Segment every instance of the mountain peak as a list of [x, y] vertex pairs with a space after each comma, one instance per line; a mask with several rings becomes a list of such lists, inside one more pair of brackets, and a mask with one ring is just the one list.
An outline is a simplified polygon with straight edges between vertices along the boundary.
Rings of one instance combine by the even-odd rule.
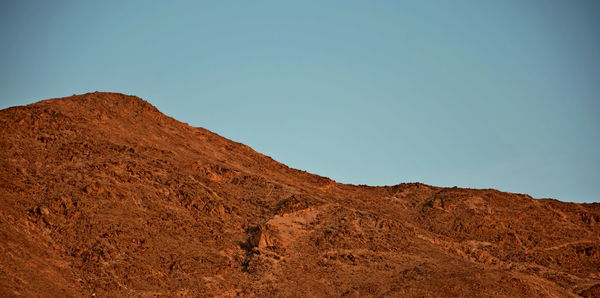
[[[112, 125], [116, 128], [123, 127], [133, 127], [169, 125], [177, 125], [181, 123], [165, 115], [150, 103], [136, 96], [107, 92], [94, 92], [83, 94], [45, 100], [30, 105], [13, 107], [3, 110], [0, 114], [0, 121], [6, 126], [17, 125], [27, 127], [33, 126], [42, 129], [51, 129], [50, 123], [57, 125], [63, 122], [67, 124], [79, 123], [86, 129], [91, 125], [100, 124]], [[12, 123], [14, 119], [18, 119], [17, 123]]]
[[148, 102], [136, 96], [110, 92], [93, 92], [84, 94], [46, 100], [39, 103], [41, 106], [49, 105], [60, 108], [66, 108], [72, 110], [77, 110], [82, 113], [89, 111], [105, 111], [113, 115], [129, 115], [132, 113], [143, 113], [150, 114], [148, 113], [162, 114], [158, 109]]
[[127, 95], [122, 93], [112, 92], [101, 92], [97, 91], [83, 94], [75, 94], [71, 96], [51, 99], [41, 101], [38, 103], [44, 103], [67, 102], [71, 101], [76, 102], [81, 104], [92, 105], [117, 105], [152, 106], [151, 104], [144, 100], [134, 95]]

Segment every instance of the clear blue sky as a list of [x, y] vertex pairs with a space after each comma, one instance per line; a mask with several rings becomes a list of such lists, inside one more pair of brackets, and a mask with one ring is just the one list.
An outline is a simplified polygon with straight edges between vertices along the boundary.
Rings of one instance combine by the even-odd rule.
[[501, 1], [170, 1], [5, 1], [0, 1], [0, 108], [97, 90], [139, 95], [169, 115], [194, 126], [201, 126], [245, 144], [288, 165], [347, 183], [381, 185], [418, 181], [433, 185], [490, 188], [578, 202], [600, 201], [600, 1], [505, 0]]

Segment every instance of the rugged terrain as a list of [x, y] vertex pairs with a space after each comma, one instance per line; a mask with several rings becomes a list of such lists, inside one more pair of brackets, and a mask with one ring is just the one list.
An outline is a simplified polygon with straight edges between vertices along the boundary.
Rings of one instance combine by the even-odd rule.
[[575, 204], [488, 189], [441, 188], [418, 183], [381, 187], [347, 185], [285, 166], [247, 147], [200, 128], [193, 127], [164, 115], [140, 98], [113, 93], [93, 93], [65, 98], [53, 99], [0, 111], [0, 296], [301, 296], [470, 296], [537, 297], [600, 296], [600, 204]]

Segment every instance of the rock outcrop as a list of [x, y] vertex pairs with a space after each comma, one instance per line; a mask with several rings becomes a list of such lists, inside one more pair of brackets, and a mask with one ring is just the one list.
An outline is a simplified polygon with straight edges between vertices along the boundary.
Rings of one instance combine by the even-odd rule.
[[443, 188], [417, 183], [380, 187], [347, 185], [285, 166], [247, 147], [200, 128], [193, 127], [166, 116], [140, 98], [112, 93], [92, 93], [64, 98], [53, 99], [0, 111], [0, 296], [298, 296], [470, 296], [527, 297], [598, 296], [600, 285], [600, 204], [575, 204], [488, 189]]

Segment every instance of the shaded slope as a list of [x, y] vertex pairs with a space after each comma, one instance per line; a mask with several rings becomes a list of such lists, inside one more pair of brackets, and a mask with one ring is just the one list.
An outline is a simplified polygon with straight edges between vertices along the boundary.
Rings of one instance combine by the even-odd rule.
[[497, 191], [434, 187], [422, 184], [403, 184], [387, 187], [368, 187], [338, 184], [329, 179], [286, 167], [244, 145], [226, 139], [204, 129], [191, 127], [164, 115], [148, 103], [136, 97], [112, 93], [93, 93], [0, 110], [0, 195], [0, 292], [2, 296], [160, 295], [275, 295], [280, 296], [449, 295], [544, 296], [594, 295], [600, 288], [600, 205], [565, 203], [553, 200], [535, 200], [528, 196]]

